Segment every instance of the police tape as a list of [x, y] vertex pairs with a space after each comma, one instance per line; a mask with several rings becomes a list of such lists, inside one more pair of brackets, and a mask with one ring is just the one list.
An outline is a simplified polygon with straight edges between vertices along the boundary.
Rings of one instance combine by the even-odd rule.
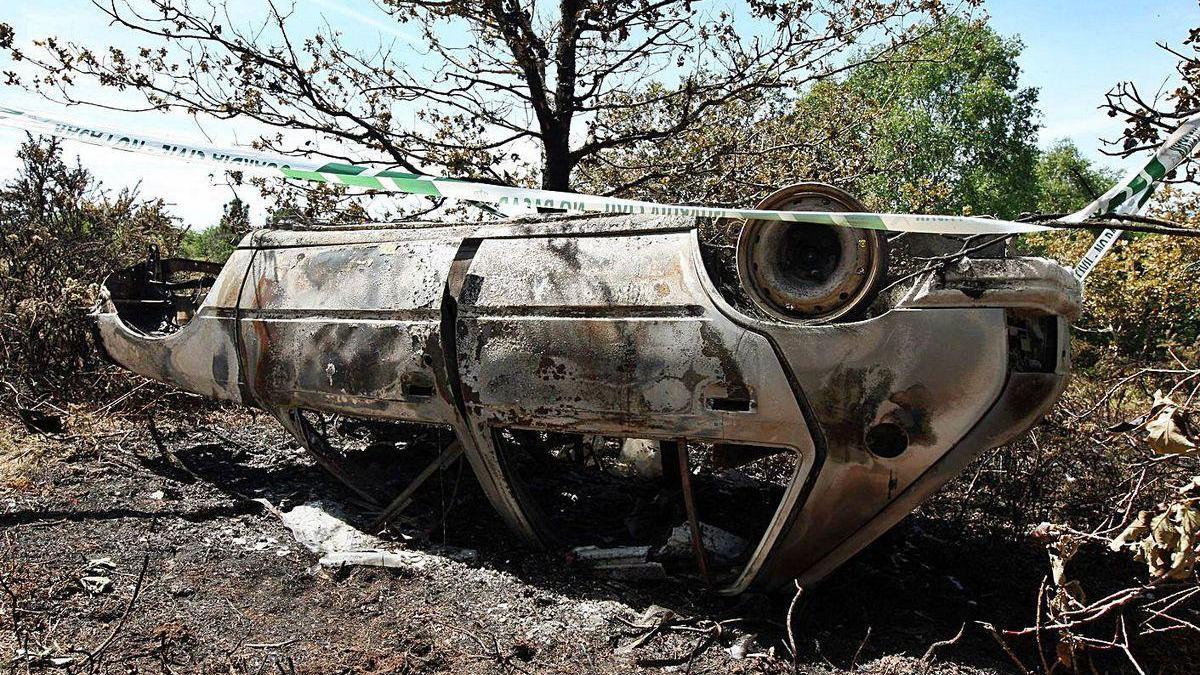
[[[1158, 183], [1192, 153], [1200, 139], [1200, 113], [1185, 119], [1161, 145], [1153, 158], [1142, 167], [1131, 172], [1103, 195], [1084, 208], [1062, 219], [1069, 223], [1080, 223], [1087, 220], [1112, 215], [1137, 215], [1143, 212]], [[1104, 229], [1074, 268], [1074, 276], [1082, 283], [1099, 262], [1120, 238], [1122, 231], [1118, 229]]]
[[233, 171], [343, 185], [373, 190], [449, 198], [488, 204], [599, 213], [665, 215], [785, 221], [890, 231], [960, 235], [1025, 233], [1052, 229], [1044, 225], [985, 218], [931, 215], [836, 212], [807, 212], [677, 205], [548, 190], [510, 187], [338, 163], [318, 163], [298, 158], [278, 156], [191, 143], [59, 120], [15, 109], [0, 106], [0, 125], [129, 152], [157, 156]]
[[[975, 217], [910, 214], [791, 211], [676, 205], [567, 192], [504, 186], [339, 163], [329, 163], [184, 142], [55, 119], [7, 107], [0, 107], [0, 125], [119, 150], [161, 157], [233, 171], [350, 186], [372, 190], [457, 199], [485, 204], [603, 213], [665, 215], [783, 221], [901, 232], [961, 235], [1026, 233], [1055, 229], [1048, 225]], [[1146, 204], [1157, 182], [1187, 157], [1200, 139], [1200, 114], [1185, 121], [1168, 139], [1148, 164], [1131, 174], [1090, 205], [1063, 220], [1076, 223], [1104, 215], [1136, 213]], [[1105, 230], [1076, 268], [1075, 275], [1081, 282], [1120, 236], [1120, 230]]]

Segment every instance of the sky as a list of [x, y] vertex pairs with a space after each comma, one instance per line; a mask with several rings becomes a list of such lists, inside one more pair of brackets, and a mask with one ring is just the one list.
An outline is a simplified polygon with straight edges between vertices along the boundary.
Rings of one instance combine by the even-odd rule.
[[[994, 28], [1005, 36], [1019, 36], [1026, 46], [1019, 60], [1023, 86], [1038, 88], [1043, 117], [1040, 141], [1044, 147], [1063, 137], [1071, 140], [1091, 159], [1123, 169], [1125, 164], [1102, 156], [1100, 138], [1118, 138], [1122, 125], [1099, 110], [1106, 92], [1118, 81], [1129, 80], [1148, 93], [1174, 81], [1176, 59], [1154, 43], [1181, 44], [1189, 28], [1200, 25], [1198, 0], [1144, 0], [1138, 4], [1113, 0], [988, 0], [985, 5]], [[111, 189], [138, 184], [145, 197], [163, 197], [183, 222], [196, 230], [218, 222], [223, 204], [233, 196], [233, 190], [211, 170], [160, 158], [130, 155], [74, 143], [66, 146], [68, 155], [76, 156]], [[132, 127], [144, 133], [223, 145], [246, 145], [261, 129], [244, 122], [197, 122], [183, 115], [131, 114], [76, 108], [65, 110], [17, 88], [0, 86], [0, 104], [58, 117], [85, 120], [99, 126]], [[20, 46], [31, 52], [30, 40], [51, 35], [102, 49], [112, 44], [128, 48], [138, 43], [133, 37], [108, 26], [103, 15], [86, 0], [0, 0], [0, 21], [13, 26]], [[399, 27], [368, 0], [308, 0], [297, 3], [295, 22], [300, 29], [327, 22], [343, 32], [347, 43], [369, 49], [382, 41], [403, 44], [413, 37], [408, 29]], [[10, 179], [17, 171], [15, 151], [25, 134], [0, 127], [0, 159], [0, 181]], [[252, 187], [237, 187], [238, 195], [252, 204], [252, 219], [263, 218], [263, 206]], [[266, 2], [239, 0], [229, 5], [252, 17]], [[136, 94], [102, 93], [108, 102], [136, 105], [141, 102]], [[0, 57], [0, 72], [13, 66], [5, 57]]]

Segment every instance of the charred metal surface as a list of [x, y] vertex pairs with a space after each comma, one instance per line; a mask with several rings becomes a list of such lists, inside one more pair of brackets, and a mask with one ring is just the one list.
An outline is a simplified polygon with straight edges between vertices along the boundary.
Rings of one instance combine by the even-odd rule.
[[239, 384], [238, 350], [236, 345], [235, 322], [228, 314], [236, 306], [243, 267], [252, 255], [250, 251], [237, 251], [215, 279], [189, 321], [171, 331], [159, 330], [144, 320], [145, 315], [140, 309], [130, 312], [131, 305], [154, 294], [146, 268], [140, 265], [113, 275], [102, 290], [100, 307], [96, 315], [96, 331], [107, 356], [118, 364], [149, 378], [172, 383], [188, 391], [209, 397], [245, 403]]
[[515, 532], [531, 543], [553, 545], [554, 535], [530, 498], [497, 437], [500, 429], [710, 444], [714, 464], [736, 466], [777, 452], [792, 453], [794, 472], [764, 533], [725, 592], [817, 580], [887, 529], [977, 454], [1021, 432], [1055, 401], [1068, 374], [1067, 320], [1079, 310], [1079, 289], [1063, 268], [1039, 259], [967, 260], [948, 273], [919, 276], [864, 321], [810, 325], [766, 319], [740, 309], [721, 295], [703, 264], [694, 220], [624, 215], [520, 220], [500, 224], [259, 231], [245, 238], [188, 320], [172, 332], [158, 331], [131, 309], [146, 291], [143, 270], [112, 277], [96, 317], [101, 340], [112, 359], [132, 370], [203, 395], [256, 405], [271, 413], [319, 456], [322, 452], [300, 413], [310, 411], [445, 425], [452, 429], [488, 497]]

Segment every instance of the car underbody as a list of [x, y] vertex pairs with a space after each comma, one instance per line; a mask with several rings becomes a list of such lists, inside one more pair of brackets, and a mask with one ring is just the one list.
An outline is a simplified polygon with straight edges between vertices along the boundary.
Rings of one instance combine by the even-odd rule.
[[[463, 457], [505, 522], [524, 543], [567, 550], [578, 564], [638, 579], [665, 573], [692, 574], [725, 593], [816, 582], [900, 520], [974, 458], [1025, 431], [1056, 401], [1069, 374], [1068, 323], [1080, 309], [1079, 287], [1067, 270], [1045, 259], [1012, 257], [1003, 243], [928, 269], [923, 262], [963, 248], [962, 241], [935, 235], [894, 235], [843, 228], [754, 223], [741, 226], [736, 254], [708, 245], [703, 222], [669, 215], [544, 216], [485, 224], [410, 224], [256, 230], [246, 237], [225, 265], [156, 258], [109, 277], [96, 318], [99, 342], [112, 360], [133, 371], [201, 395], [259, 407], [280, 421], [326, 468], [380, 507], [379, 527], [387, 525], [427, 477]], [[403, 452], [403, 435], [433, 428], [445, 436], [443, 449], [401, 494], [382, 498], [348, 467], [356, 450], [369, 446]], [[857, 209], [852, 198], [824, 186], [806, 185], [781, 196], [784, 207]]]

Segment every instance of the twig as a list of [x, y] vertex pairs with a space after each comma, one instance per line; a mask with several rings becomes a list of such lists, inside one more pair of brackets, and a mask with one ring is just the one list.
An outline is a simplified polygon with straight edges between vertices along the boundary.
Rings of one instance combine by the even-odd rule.
[[292, 644], [298, 641], [298, 638], [294, 638], [285, 641], [272, 643], [247, 643], [242, 646], [249, 648], [267, 649], [284, 647]]
[[154, 421], [153, 417], [147, 418], [147, 428], [153, 442], [161, 457], [171, 466], [191, 477], [192, 480], [203, 482], [203, 480], [174, 453], [167, 447], [161, 434]]
[[144, 555], [142, 566], [129, 601], [117, 624], [113, 629], [106, 640], [95, 650], [88, 654], [88, 661], [98, 666], [103, 655], [125, 625], [139, 596], [148, 567], [150, 556], [148, 552]]
[[799, 584], [798, 580], [794, 580], [796, 591], [789, 605], [786, 620], [786, 626], [788, 647], [792, 657], [793, 672], [796, 672], [798, 668], [798, 653], [793, 628], [794, 613], [797, 604], [803, 592], [803, 587]]
[[1047, 578], [1044, 576], [1040, 583], [1035, 614], [1035, 633], [1037, 650], [1045, 675], [1050, 675], [1051, 671], [1045, 657], [1045, 652], [1042, 639], [1042, 613], [1045, 591], [1047, 584]]
[[931, 663], [933, 658], [938, 650], [956, 644], [963, 636], [965, 631], [966, 623], [964, 622], [955, 636], [949, 639], [932, 643], [921, 658], [924, 663]]
[[1016, 235], [1002, 235], [994, 237], [985, 243], [973, 246], [968, 245], [977, 237], [981, 237], [986, 235], [971, 235], [966, 241], [961, 249], [955, 253], [936, 256], [925, 259], [931, 263], [920, 269], [900, 277], [896, 279], [879, 291], [880, 295], [914, 278], [943, 269], [952, 263], [968, 256], [972, 253], [985, 249], [1000, 243]]
[[1103, 600], [1077, 609], [1064, 611], [1061, 616], [1066, 617], [1087, 614], [1081, 618], [1061, 621], [1043, 626], [1031, 627], [1015, 630], [1003, 630], [1003, 634], [1010, 636], [1023, 636], [1033, 634], [1042, 629], [1055, 630], [1067, 630], [1090, 623], [1102, 617], [1112, 610], [1122, 606], [1141, 596], [1145, 589], [1141, 588], [1129, 588], [1110, 596]]
[[18, 611], [18, 600], [16, 595], [8, 585], [3, 577], [0, 577], [0, 589], [9, 597], [11, 605], [12, 629], [16, 631], [18, 623], [17, 613]]
[[496, 635], [485, 630], [477, 624], [476, 628], [486, 634], [493, 644], [489, 646], [478, 636], [462, 627], [437, 621], [433, 621], [432, 623], [459, 633], [469, 638], [479, 646], [482, 654], [470, 655], [474, 658], [485, 660], [489, 659], [495, 661], [502, 669], [510, 667], [522, 673], [530, 673], [526, 669], [512, 662], [512, 655], [507, 656], [502, 653], [499, 639]]
[[1151, 368], [1142, 368], [1137, 372], [1123, 378], [1110, 388], [1092, 407], [1080, 413], [1071, 413], [1072, 418], [1077, 419], [1087, 416], [1099, 409], [1112, 395], [1118, 389], [1125, 384], [1146, 374], [1191, 374], [1196, 371], [1189, 369], [1173, 369]]
[[1120, 645], [1130, 662], [1140, 675], [1147, 675], [1135, 658], [1129, 646], [1129, 640], [1124, 615], [1121, 615], [1119, 624], [1121, 632], [1124, 638]]
[[685, 673], [690, 673], [692, 665], [695, 659], [719, 639], [723, 632], [722, 622], [712, 622], [706, 628], [702, 629], [703, 635], [692, 647], [687, 654], [682, 656], [661, 658], [645, 657], [639, 657], [634, 661], [639, 667], [670, 667], [686, 664]]
[[976, 621], [976, 623], [988, 631], [1022, 673], [1029, 673], [1031, 672], [1016, 655], [1008, 644], [992, 624], [985, 622]]
[[868, 626], [863, 639], [856, 650], [851, 660], [850, 667], [847, 669], [852, 672], [857, 669], [858, 659], [863, 648], [869, 639], [871, 632], [871, 626]]
[[[1172, 594], [1161, 600], [1144, 605], [1142, 609], [1148, 611], [1152, 616], [1143, 621], [1143, 625], [1147, 625], [1155, 616], [1179, 624], [1172, 628], [1189, 628], [1200, 633], [1200, 626], [1166, 613], [1179, 604], [1191, 598], [1196, 592], [1200, 592], [1200, 587], [1194, 586], [1183, 591]], [[1152, 609], [1152, 606], [1163, 600], [1170, 600], [1167, 604], [1160, 609]]]
[[142, 382], [114, 400], [95, 411], [93, 415], [97, 417], [101, 417], [110, 410], [131, 396], [146, 385], [154, 381], [147, 379]]
[[1188, 237], [1200, 237], [1200, 229], [1181, 226], [1173, 222], [1160, 219], [1130, 214], [1108, 214], [1101, 218], [1092, 218], [1080, 223], [1065, 222], [1061, 219], [1070, 214], [1054, 213], [1056, 214], [1041, 214], [1019, 218], [1017, 222], [1030, 222], [1042, 224], [1055, 229], [1086, 230], [1109, 229], [1118, 229], [1131, 232], [1159, 234]]

